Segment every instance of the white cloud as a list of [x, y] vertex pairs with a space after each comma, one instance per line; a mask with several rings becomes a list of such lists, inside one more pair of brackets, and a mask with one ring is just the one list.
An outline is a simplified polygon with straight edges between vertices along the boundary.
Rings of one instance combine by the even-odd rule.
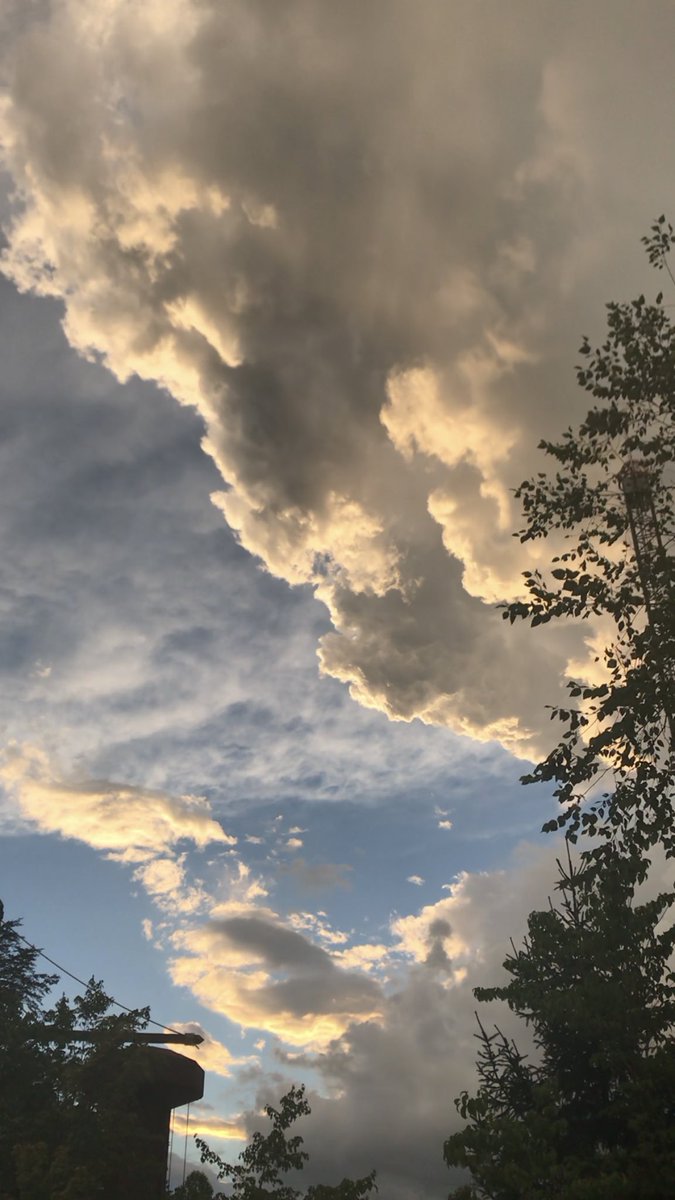
[[369, 972], [387, 964], [391, 953], [391, 948], [382, 943], [359, 943], [335, 952], [335, 957], [348, 969], [358, 969]]
[[138, 868], [134, 874], [135, 878], [141, 881], [146, 890], [153, 896], [165, 896], [178, 890], [183, 885], [185, 872], [182, 863], [174, 859], [164, 858], [157, 858]]
[[[329, 950], [333, 951], [335, 947], [345, 944], [349, 939], [349, 933], [333, 928], [327, 919], [326, 914], [322, 912], [315, 913], [311, 912], [295, 912], [288, 915], [289, 924], [295, 929], [307, 932]], [[344, 961], [344, 954], [340, 954], [340, 961]]]
[[412, 884], [416, 886], [422, 886], [425, 882], [423, 878], [416, 874], [414, 874], [407, 877], [407, 882]]
[[158, 908], [167, 913], [191, 914], [210, 904], [210, 898], [201, 886], [186, 885], [185, 854], [178, 857], [157, 857], [141, 864], [134, 872], [134, 879], [141, 883], [145, 890]]
[[[212, 817], [209, 804], [202, 798], [190, 796], [172, 796], [162, 792], [99, 780], [65, 779], [56, 769], [45, 752], [34, 746], [12, 744], [0, 753], [0, 781], [8, 795], [11, 808], [28, 827], [36, 831], [82, 842], [117, 862], [136, 865], [132, 877], [140, 883], [158, 909], [172, 916], [193, 914], [212, 902], [202, 885], [189, 883], [186, 878], [185, 852], [177, 853], [177, 847], [187, 844], [201, 848], [213, 844], [233, 845], [237, 841]], [[154, 936], [152, 921], [143, 921], [144, 936], [150, 941]], [[252, 882], [246, 888], [248, 895], [263, 894], [260, 885]]]

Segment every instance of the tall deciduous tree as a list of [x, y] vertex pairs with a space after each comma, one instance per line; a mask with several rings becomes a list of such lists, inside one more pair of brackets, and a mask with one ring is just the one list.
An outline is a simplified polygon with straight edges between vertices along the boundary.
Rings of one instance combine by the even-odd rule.
[[171, 1200], [213, 1200], [214, 1192], [208, 1178], [204, 1172], [195, 1169], [186, 1175], [185, 1182], [170, 1192]]
[[302, 1149], [303, 1139], [298, 1133], [288, 1136], [287, 1131], [301, 1116], [309, 1114], [311, 1110], [303, 1087], [293, 1087], [282, 1098], [277, 1109], [269, 1105], [264, 1110], [273, 1125], [268, 1134], [254, 1133], [248, 1146], [242, 1151], [236, 1164], [228, 1164], [201, 1139], [195, 1138], [203, 1163], [207, 1162], [216, 1168], [219, 1179], [228, 1179], [230, 1186], [229, 1196], [234, 1200], [366, 1200], [376, 1188], [374, 1172], [358, 1180], [344, 1179], [337, 1185], [312, 1185], [304, 1192], [299, 1191], [287, 1179], [288, 1174], [301, 1171], [308, 1158], [307, 1152]]
[[[558, 744], [523, 782], [552, 782], [562, 811], [544, 830], [566, 830], [568, 861], [560, 869], [560, 905], [530, 915], [525, 945], [507, 957], [508, 985], [475, 990], [479, 1001], [501, 1000], [532, 1029], [536, 1050], [531, 1062], [496, 1028], [490, 1034], [479, 1021], [478, 1092], [461, 1095], [456, 1105], [467, 1126], [445, 1142], [447, 1165], [470, 1168], [473, 1182], [453, 1192], [454, 1200], [660, 1200], [675, 1193], [675, 978], [669, 964], [675, 945], [675, 927], [663, 928], [675, 900], [675, 891], [638, 904], [635, 891], [648, 874], [651, 849], [661, 844], [669, 858], [675, 855], [674, 787], [675, 775], [675, 564], [667, 549], [675, 533], [675, 331], [660, 293], [652, 305], [641, 296], [630, 304], [609, 304], [607, 338], [596, 350], [584, 339], [577, 379], [596, 401], [579, 428], [540, 446], [555, 463], [555, 471], [524, 482], [518, 490], [526, 518], [521, 540], [555, 537], [559, 548], [550, 570], [526, 573], [527, 599], [505, 606], [504, 617], [540, 625], [555, 619], [596, 620], [612, 629], [596, 678], [569, 681], [570, 704], [552, 711], [565, 728]], [[661, 216], [645, 241], [652, 265], [665, 268], [675, 233]], [[579, 864], [573, 867], [568, 847], [585, 833]]]
[[[527, 598], [505, 606], [504, 616], [512, 621], [526, 619], [534, 626], [562, 618], [599, 620], [613, 630], [599, 659], [605, 678], [569, 681], [570, 704], [552, 711], [566, 728], [558, 744], [524, 781], [553, 783], [562, 811], [545, 828], [565, 827], [573, 838], [583, 829], [630, 846], [642, 854], [659, 842], [669, 855], [675, 853], [675, 823], [672, 818], [675, 755], [671, 734], [675, 726], [675, 560], [666, 551], [675, 531], [675, 330], [660, 293], [652, 305], [642, 295], [630, 303], [609, 303], [607, 339], [595, 349], [584, 338], [576, 379], [595, 401], [578, 430], [568, 429], [558, 442], [541, 441], [540, 447], [554, 462], [554, 471], [523, 482], [517, 491], [527, 521], [519, 536], [525, 541], [556, 536], [561, 546], [550, 571], [526, 572]], [[638, 477], [651, 509], [643, 534], [647, 561], [640, 562], [634, 553], [625, 490]], [[661, 216], [646, 241], [652, 263], [662, 266], [675, 234]], [[648, 582], [653, 592], [651, 614], [645, 589]], [[602, 843], [589, 853], [602, 857]]]

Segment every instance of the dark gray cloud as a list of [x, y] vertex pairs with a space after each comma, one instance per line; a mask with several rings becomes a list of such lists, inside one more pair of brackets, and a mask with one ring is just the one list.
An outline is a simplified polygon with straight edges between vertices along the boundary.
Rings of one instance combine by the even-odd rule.
[[178, 791], [207, 790], [216, 804], [239, 808], [299, 796], [316, 801], [350, 796], [366, 802], [391, 796], [393, 774], [398, 788], [428, 789], [452, 761], [467, 757], [476, 768], [474, 751], [448, 735], [409, 727], [394, 729], [378, 714], [356, 713], [337, 683], [317, 681], [314, 648], [329, 624], [306, 590], [293, 590], [261, 570], [236, 542], [207, 498], [219, 477], [198, 446], [199, 420], [152, 387], [136, 381], [119, 388], [103, 369], [81, 361], [64, 343], [55, 302], [22, 297], [6, 282], [0, 282], [0, 357], [0, 537], [2, 542], [0, 688], [0, 712], [7, 737], [44, 744], [70, 777], [125, 779], [128, 784]]
[[354, 870], [349, 864], [324, 862], [312, 863], [307, 862], [303, 857], [299, 856], [291, 863], [281, 867], [281, 873], [290, 875], [296, 883], [304, 889], [313, 890], [329, 890], [337, 887], [344, 888], [350, 888], [349, 873]]
[[170, 964], [174, 981], [188, 986], [203, 1004], [245, 1027], [272, 1032], [288, 1045], [325, 1045], [353, 1020], [365, 1020], [379, 1013], [383, 1000], [381, 985], [362, 971], [344, 969], [338, 961], [312, 939], [281, 921], [273, 911], [234, 902], [227, 906], [231, 911], [221, 916], [217, 913], [204, 925], [177, 930], [173, 940], [179, 953]]
[[[334, 630], [321, 640], [322, 669], [347, 683], [356, 699], [403, 721], [416, 716], [529, 750], [545, 700], [554, 703], [573, 639], [527, 638], [503, 627], [489, 605], [514, 591], [529, 554], [509, 539], [517, 519], [508, 490], [532, 469], [533, 444], [582, 409], [569, 369], [582, 328], [595, 328], [605, 295], [637, 277], [637, 238], [669, 176], [667, 127], [671, 8], [657, 3], [647, 23], [629, 3], [598, 5], [589, 24], [585, 6], [523, 3], [512, 8], [429, 0], [421, 14], [406, 3], [329, 5], [297, 0], [278, 12], [267, 3], [166, 3], [161, 11], [109, 2], [83, 22], [81, 7], [70, 0], [10, 45], [7, 165], [20, 197], [4, 266], [17, 283], [64, 299], [68, 337], [80, 350], [99, 354], [122, 379], [134, 372], [157, 380], [199, 411], [207, 428], [205, 444], [228, 486], [215, 499], [243, 546], [288, 583], [310, 583], [327, 608]], [[519, 667], [525, 655], [535, 667], [526, 679]]]
[[230, 917], [213, 921], [211, 928], [224, 940], [251, 953], [255, 958], [259, 957], [271, 967], [279, 967], [322, 972], [332, 972], [335, 968], [330, 956], [323, 950], [295, 931], [257, 916], [252, 915]]
[[[488, 1029], [495, 1023], [530, 1058], [537, 1058], [531, 1030], [499, 1001], [478, 1005], [472, 990], [477, 986], [494, 986], [509, 981], [503, 966], [511, 936], [519, 946], [529, 912], [557, 902], [555, 860], [560, 844], [543, 847], [522, 844], [501, 871], [462, 874], [446, 897], [397, 924], [402, 943], [415, 961], [398, 972], [382, 997], [380, 1019], [353, 1023], [318, 1054], [289, 1055], [281, 1048], [276, 1055], [284, 1068], [284, 1079], [265, 1080], [257, 1098], [261, 1103], [277, 1099], [289, 1082], [307, 1072], [319, 1072], [322, 1087], [311, 1095], [312, 1113], [302, 1131], [310, 1157], [306, 1175], [314, 1182], [340, 1181], [348, 1164], [352, 1176], [377, 1168], [380, 1193], [395, 1200], [435, 1200], [460, 1181], [458, 1172], [449, 1173], [441, 1160], [443, 1142], [461, 1123], [453, 1101], [463, 1089], [476, 1089], [476, 1007]], [[642, 898], [659, 893], [669, 873], [665, 859], [657, 854]], [[449, 975], [447, 959], [437, 962], [427, 949], [442, 942], [461, 974]], [[247, 1115], [247, 1128], [257, 1127], [252, 1113]]]
[[445, 944], [452, 933], [452, 928], [449, 922], [441, 917], [429, 923], [429, 950], [425, 960], [426, 965], [435, 969], [450, 971], [452, 967], [452, 962], [446, 951]]
[[346, 1013], [367, 1016], [380, 1006], [381, 992], [376, 982], [361, 974], [337, 970], [328, 980], [323, 972], [305, 977], [283, 980], [263, 989], [260, 994], [261, 1006], [271, 1014], [282, 1013], [289, 1014], [294, 1018], [312, 1018], [335, 1015], [339, 1019]]
[[459, 1080], [470, 1084], [474, 1051], [470, 1013], [471, 997], [453, 994], [452, 1001], [430, 972], [421, 970], [410, 978], [405, 989], [392, 999], [383, 1025], [367, 1024], [350, 1029], [342, 1045], [336, 1044], [324, 1057], [322, 1065], [327, 1081], [344, 1093], [340, 1103], [316, 1096], [306, 1138], [312, 1158], [310, 1168], [315, 1179], [339, 1178], [340, 1162], [348, 1162], [353, 1175], [377, 1167], [380, 1192], [394, 1200], [415, 1195], [430, 1198], [446, 1194], [453, 1180], [442, 1160], [442, 1143], [456, 1123], [453, 1102]]
[[[293, 1056], [278, 1053], [290, 1080], [303, 1068], [320, 1072], [322, 1094], [312, 1094], [312, 1112], [304, 1135], [310, 1156], [309, 1177], [316, 1181], [340, 1180], [347, 1162], [352, 1176], [377, 1168], [380, 1193], [395, 1200], [435, 1200], [461, 1181], [458, 1172], [449, 1173], [442, 1160], [443, 1141], [461, 1124], [453, 1102], [463, 1088], [475, 1088], [475, 986], [494, 985], [507, 978], [502, 968], [510, 934], [518, 941], [529, 910], [545, 905], [555, 879], [555, 847], [538, 848], [522, 846], [503, 871], [461, 876], [447, 896], [399, 925], [402, 942], [416, 960], [395, 975], [395, 982], [386, 989], [379, 1021], [354, 1022], [319, 1055]], [[489, 1026], [495, 1021], [526, 1055], [535, 1052], [529, 1031], [500, 1002], [481, 1006], [481, 1019]], [[451, 979], [449, 957], [464, 972]], [[269, 1083], [259, 1095], [271, 1095]]]

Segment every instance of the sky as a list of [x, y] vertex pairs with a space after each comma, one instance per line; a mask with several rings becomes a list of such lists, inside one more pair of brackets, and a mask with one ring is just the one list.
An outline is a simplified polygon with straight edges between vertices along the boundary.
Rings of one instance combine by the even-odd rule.
[[331, 1182], [375, 1168], [386, 1200], [431, 1200], [449, 1189], [441, 1142], [458, 1125], [452, 1099], [474, 1082], [474, 985], [499, 982], [508, 943], [554, 886], [556, 844], [538, 833], [554, 802], [518, 778], [554, 742], [548, 707], [564, 694], [564, 675], [591, 673], [602, 629], [509, 626], [496, 606], [522, 595], [522, 571], [547, 562], [557, 546], [518, 542], [517, 484], [546, 465], [537, 448], [587, 411], [573, 374], [582, 334], [602, 340], [605, 301], [659, 291], [639, 239], [672, 201], [675, 6], [669, 1], [442, 0], [0, 0], [0, 228], [0, 713], [0, 896], [30, 938], [75, 975], [101, 978], [123, 1004], [149, 1005], [159, 1022], [204, 1031], [205, 1100], [191, 1111], [191, 1126], [224, 1155], [236, 1155], [263, 1105], [304, 1080], [314, 1109], [302, 1129], [311, 1158], [307, 1179]]

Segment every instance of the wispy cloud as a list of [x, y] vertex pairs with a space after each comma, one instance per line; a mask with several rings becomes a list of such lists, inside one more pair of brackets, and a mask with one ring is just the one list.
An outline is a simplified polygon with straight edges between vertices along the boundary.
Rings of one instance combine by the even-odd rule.
[[[178, 796], [107, 781], [64, 780], [52, 766], [46, 754], [35, 747], [14, 745], [6, 748], [0, 762], [0, 779], [14, 797], [22, 816], [42, 832], [79, 840], [121, 861], [138, 862], [156, 858], [185, 840], [201, 848], [215, 842], [231, 847], [236, 841], [213, 817], [206, 799], [193, 796]], [[163, 865], [154, 864], [151, 878], [157, 892], [168, 891], [168, 872], [175, 883], [180, 867], [163, 859]]]
[[302, 888], [316, 891], [331, 890], [337, 887], [349, 889], [351, 885], [349, 876], [353, 871], [353, 866], [343, 863], [309, 862], [302, 857], [297, 857], [289, 864], [281, 866], [281, 873], [290, 875]]

